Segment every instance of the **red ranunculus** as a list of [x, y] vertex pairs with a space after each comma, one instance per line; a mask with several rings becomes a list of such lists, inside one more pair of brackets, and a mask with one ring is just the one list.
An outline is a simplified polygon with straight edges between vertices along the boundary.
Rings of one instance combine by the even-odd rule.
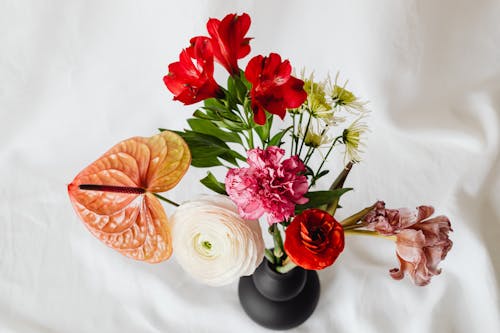
[[319, 270], [332, 265], [344, 248], [344, 234], [342, 226], [331, 215], [324, 211], [319, 209], [308, 209], [297, 215], [286, 229], [286, 237], [284, 247], [287, 254], [295, 264], [309, 270]]
[[237, 62], [237, 60], [244, 57], [249, 54], [250, 50], [249, 41], [252, 39], [244, 36], [248, 31], [250, 26], [251, 20], [249, 15], [245, 13], [239, 16], [235, 14], [228, 14], [221, 21], [213, 18], [207, 22], [207, 29], [212, 41], [213, 51], [215, 58], [231, 75], [239, 73], [239, 68]]
[[182, 102], [186, 105], [195, 103], [208, 98], [219, 96], [222, 92], [220, 88], [213, 78], [214, 65], [213, 64], [213, 53], [210, 39], [206, 37], [196, 37], [191, 40], [191, 46], [181, 52], [178, 62], [169, 64], [169, 73], [164, 77], [164, 81], [167, 87], [174, 95], [174, 100], [178, 100]]
[[252, 110], [253, 110], [255, 123], [262, 125], [266, 123], [266, 116], [265, 111], [278, 115], [283, 119], [286, 113], [286, 108], [297, 108], [306, 100], [307, 94], [303, 88], [304, 82], [290, 75], [292, 70], [289, 60], [281, 61], [280, 55], [272, 53], [267, 57], [259, 55], [251, 59], [248, 64], [245, 71], [245, 75], [248, 81], [252, 84], [252, 88], [250, 92]]

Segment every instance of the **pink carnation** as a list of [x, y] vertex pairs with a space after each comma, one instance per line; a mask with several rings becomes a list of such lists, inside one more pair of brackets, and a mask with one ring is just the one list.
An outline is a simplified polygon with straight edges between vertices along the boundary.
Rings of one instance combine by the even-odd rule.
[[303, 163], [296, 155], [282, 161], [285, 151], [275, 146], [271, 146], [264, 150], [257, 148], [249, 150], [247, 160], [249, 167], [231, 169], [227, 174], [225, 182], [227, 192], [232, 200], [238, 207], [240, 215], [246, 219], [258, 219], [266, 212], [269, 224], [278, 223], [294, 215], [295, 204], [304, 204], [309, 200], [303, 196], [308, 190], [307, 177], [299, 174], [306, 169]]

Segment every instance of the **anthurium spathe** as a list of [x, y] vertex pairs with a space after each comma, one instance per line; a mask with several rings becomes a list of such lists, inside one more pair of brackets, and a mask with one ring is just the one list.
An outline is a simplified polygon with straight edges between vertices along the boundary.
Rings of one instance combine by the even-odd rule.
[[164, 192], [174, 187], [181, 179], [189, 167], [191, 159], [189, 148], [181, 137], [169, 131], [165, 131], [149, 138], [136, 137], [125, 140], [117, 144], [98, 159], [80, 172], [68, 187], [69, 196], [75, 210], [91, 233], [110, 247], [131, 258], [152, 263], [160, 262], [169, 258], [172, 252], [172, 242], [165, 212], [155, 193]]

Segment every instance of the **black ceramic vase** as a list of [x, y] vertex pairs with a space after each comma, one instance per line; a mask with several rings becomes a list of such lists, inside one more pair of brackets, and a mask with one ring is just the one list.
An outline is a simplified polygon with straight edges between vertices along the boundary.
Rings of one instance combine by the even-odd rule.
[[303, 268], [297, 267], [287, 273], [283, 274], [278, 273], [272, 269], [269, 263], [265, 258], [255, 271], [253, 275], [249, 276], [241, 277], [239, 281], [238, 291], [240, 303], [247, 314], [250, 318], [260, 325], [270, 329], [279, 330], [284, 330], [293, 328], [303, 323], [314, 311], [318, 302], [320, 291], [320, 286], [317, 272], [305, 270]]

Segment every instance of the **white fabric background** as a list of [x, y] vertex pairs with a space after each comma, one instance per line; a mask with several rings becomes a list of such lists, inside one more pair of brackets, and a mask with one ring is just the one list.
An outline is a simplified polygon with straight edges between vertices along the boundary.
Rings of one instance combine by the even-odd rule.
[[[371, 101], [370, 135], [364, 161], [355, 168], [347, 182], [357, 190], [345, 196], [341, 216], [383, 198], [389, 207], [414, 206], [426, 203], [452, 218], [454, 247], [442, 265], [444, 272], [425, 288], [414, 287], [408, 279], [393, 282], [387, 271], [397, 264], [393, 243], [383, 239], [348, 238], [347, 248], [334, 266], [320, 272], [322, 295], [314, 316], [294, 332], [500, 332], [498, 293], [500, 218], [500, 111], [500, 2], [493, 0], [402, 1], [398, 0], [312, 1], [38, 1], [0, 0], [0, 332], [266, 332], [248, 319], [238, 304], [236, 284], [214, 289], [197, 284], [181, 270], [175, 259], [158, 265], [135, 262], [107, 248], [87, 232], [72, 210], [65, 187], [80, 170], [113, 145], [127, 137], [154, 135], [157, 127], [181, 129], [194, 109], [175, 102], [161, 81], [169, 65], [193, 35], [205, 34], [205, 20], [232, 12], [248, 12], [253, 20], [249, 35], [254, 37], [251, 55], [279, 52], [296, 66], [315, 70], [318, 77], [341, 70], [355, 92]], [[166, 195], [181, 202], [204, 190], [197, 183], [206, 170], [192, 169], [177, 187]]]

